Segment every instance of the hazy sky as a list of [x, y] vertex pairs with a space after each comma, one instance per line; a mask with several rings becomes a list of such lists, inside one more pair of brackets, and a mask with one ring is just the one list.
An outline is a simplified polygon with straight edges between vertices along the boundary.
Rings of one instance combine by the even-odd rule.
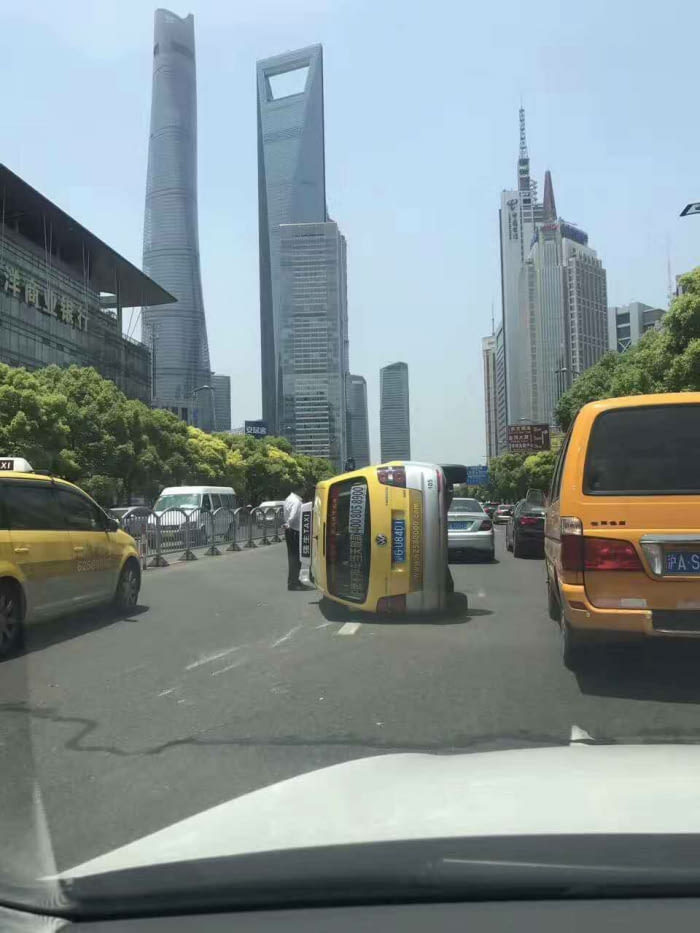
[[[500, 191], [516, 184], [519, 104], [525, 103], [532, 169], [541, 186], [545, 168], [552, 170], [558, 212], [584, 228], [607, 269], [610, 304], [637, 300], [666, 306], [668, 248], [674, 275], [699, 263], [700, 217], [679, 219], [678, 212], [689, 200], [700, 200], [700, 126], [697, 119], [698, 77], [693, 40], [700, 31], [700, 7], [691, 1], [557, 3], [367, 0], [252, 0], [248, 3], [201, 0], [172, 8], [178, 15], [195, 14], [198, 91], [200, 252], [212, 365], [232, 377], [233, 423], [260, 416], [255, 60], [320, 41], [324, 47], [327, 189], [329, 211], [347, 237], [351, 370], [368, 378], [372, 455], [378, 460], [378, 371], [384, 364], [402, 359], [409, 364], [413, 455], [418, 460], [477, 462], [485, 455], [481, 337], [490, 332], [492, 302], [501, 317], [497, 220]], [[3, 95], [0, 160], [135, 263], [140, 265], [151, 89], [153, 8], [145, 2], [0, 0]]]

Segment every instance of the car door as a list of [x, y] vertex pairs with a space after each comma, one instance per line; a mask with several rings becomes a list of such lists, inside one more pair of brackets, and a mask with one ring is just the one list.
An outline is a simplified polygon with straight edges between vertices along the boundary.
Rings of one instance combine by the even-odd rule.
[[71, 544], [68, 533], [65, 528], [53, 484], [37, 480], [23, 481], [8, 480], [2, 483], [2, 494], [11, 545], [11, 558], [17, 565], [22, 575], [27, 603], [27, 616], [57, 614], [71, 606], [73, 563]]
[[109, 599], [116, 586], [116, 576], [118, 569], [118, 558], [113, 551], [108, 533], [106, 516], [91, 500], [77, 490], [66, 487], [57, 486], [56, 491], [71, 544], [75, 577], [73, 600], [76, 605]]

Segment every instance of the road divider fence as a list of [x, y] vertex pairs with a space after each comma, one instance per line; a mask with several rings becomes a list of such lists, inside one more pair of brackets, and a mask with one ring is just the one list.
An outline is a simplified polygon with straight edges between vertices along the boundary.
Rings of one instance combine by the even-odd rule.
[[208, 510], [197, 508], [173, 508], [160, 512], [139, 505], [125, 510], [119, 509], [109, 513], [119, 521], [122, 528], [136, 540], [143, 568], [168, 566], [169, 561], [165, 555], [177, 555], [176, 559], [187, 561], [198, 560], [200, 550], [207, 557], [221, 556], [223, 552], [234, 552], [282, 542], [282, 507], [254, 508], [239, 507], [235, 509], [223, 508]]

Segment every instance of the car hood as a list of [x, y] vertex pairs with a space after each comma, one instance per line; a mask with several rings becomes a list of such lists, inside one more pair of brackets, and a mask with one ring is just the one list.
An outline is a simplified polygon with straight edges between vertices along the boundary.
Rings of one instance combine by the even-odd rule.
[[451, 755], [391, 754], [359, 759], [294, 777], [228, 801], [70, 869], [60, 876], [69, 878], [172, 862], [308, 847], [447, 837], [612, 833], [700, 833], [700, 747], [677, 745], [572, 746]]

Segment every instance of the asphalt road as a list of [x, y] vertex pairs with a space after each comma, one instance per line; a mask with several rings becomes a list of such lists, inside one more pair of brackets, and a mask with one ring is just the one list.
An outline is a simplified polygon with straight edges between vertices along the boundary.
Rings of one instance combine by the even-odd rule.
[[493, 564], [464, 563], [452, 566], [457, 591], [466, 594], [448, 617], [397, 622], [325, 613], [317, 592], [287, 592], [285, 547], [276, 545], [146, 572], [138, 611], [126, 619], [104, 611], [33, 628], [25, 655], [0, 665], [0, 818], [4, 839], [2, 849], [18, 871], [37, 856], [26, 851], [27, 827], [33, 822], [43, 833], [44, 869], [66, 868], [227, 799], [305, 771], [357, 757], [406, 750], [448, 752], [567, 743], [582, 731], [599, 741], [696, 741], [700, 730], [700, 644], [658, 644], [609, 652], [585, 675], [573, 676], [561, 663], [557, 630], [547, 616], [541, 559], [515, 559], [503, 549], [503, 530], [498, 528], [497, 559]]

